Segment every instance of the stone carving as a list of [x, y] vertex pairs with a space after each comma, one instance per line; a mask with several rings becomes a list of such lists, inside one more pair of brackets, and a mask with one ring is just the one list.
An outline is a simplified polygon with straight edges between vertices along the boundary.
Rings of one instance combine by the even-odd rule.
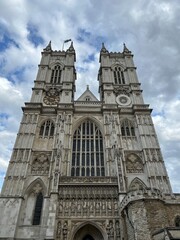
[[137, 154], [132, 153], [130, 154], [126, 157], [126, 169], [127, 173], [142, 173], [143, 171], [143, 163], [139, 156], [135, 155]]
[[118, 209], [117, 204], [118, 194], [118, 190], [117, 186], [101, 187], [100, 186], [96, 187], [83, 186], [79, 187], [65, 187], [61, 186], [61, 191], [59, 195], [60, 199], [59, 202], [58, 213], [60, 217], [65, 216], [114, 216], [118, 216]]
[[72, 182], [77, 184], [88, 183], [103, 183], [107, 184], [108, 183], [112, 183], [117, 184], [117, 178], [115, 177], [107, 177], [109, 176], [103, 177], [90, 177], [92, 178], [86, 177], [75, 177], [77, 178], [71, 177], [63, 176], [61, 177], [60, 178], [60, 182], [64, 184], [67, 183], [72, 183]]
[[66, 221], [63, 226], [63, 240], [67, 240], [68, 229], [68, 225]]
[[105, 200], [101, 198], [95, 199], [88, 199], [85, 198], [81, 199], [74, 199], [72, 203], [72, 199], [68, 199], [60, 200], [58, 214], [59, 217], [65, 216], [66, 217], [72, 217], [91, 216], [99, 216], [97, 217], [104, 216], [118, 216], [117, 201], [113, 199], [107, 199]]
[[37, 195], [37, 194], [43, 190], [42, 186], [38, 183], [32, 188], [32, 192]]
[[57, 240], [61, 240], [62, 238], [61, 234], [62, 232], [61, 221], [59, 221], [57, 225], [57, 229], [56, 238]]
[[163, 194], [162, 193], [159, 189], [151, 188], [147, 188], [147, 187], [140, 190], [129, 191], [120, 204], [120, 208], [121, 210], [126, 206], [132, 201], [133, 201], [146, 198], [147, 199], [159, 199], [163, 200], [164, 198]]
[[34, 174], [38, 175], [41, 174], [48, 174], [49, 172], [49, 162], [48, 157], [44, 154], [39, 155], [37, 158], [36, 157], [32, 164], [31, 169], [31, 173]]
[[117, 86], [119, 87], [114, 87], [114, 92], [117, 97], [119, 94], [121, 94], [125, 95], [130, 96], [131, 91], [129, 87], [127, 86]]
[[60, 174], [56, 171], [54, 174], [54, 186], [57, 186], [58, 180], [58, 175]]
[[120, 240], [121, 239], [120, 236], [121, 238], [120, 231], [120, 225], [119, 220], [116, 220], [115, 225], [116, 239], [116, 240]]
[[111, 219], [107, 225], [106, 229], [108, 237], [108, 240], [114, 240], [114, 231], [113, 222]]
[[138, 190], [136, 191], [143, 190], [147, 187], [146, 186], [140, 179], [136, 178], [131, 182], [131, 183], [129, 187], [129, 190], [131, 191], [135, 191]]
[[61, 159], [62, 159], [62, 155], [63, 147], [61, 140], [60, 140], [57, 145], [57, 155], [56, 166], [58, 166]]
[[43, 100], [46, 105], [54, 105], [58, 104], [59, 100], [60, 100], [59, 95], [59, 90], [56, 88], [49, 88], [46, 92], [46, 94]]

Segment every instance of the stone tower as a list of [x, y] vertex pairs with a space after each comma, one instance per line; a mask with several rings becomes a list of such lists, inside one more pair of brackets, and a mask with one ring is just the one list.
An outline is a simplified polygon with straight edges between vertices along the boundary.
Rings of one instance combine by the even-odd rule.
[[0, 199], [0, 239], [30, 240], [34, 239], [69, 240], [126, 240], [177, 239], [180, 222], [180, 198], [178, 194], [173, 195], [151, 117], [151, 110], [148, 105], [144, 103], [140, 86], [136, 73], [132, 54], [124, 44], [123, 52], [109, 52], [103, 44], [100, 54], [100, 66], [98, 75], [100, 100], [97, 99], [87, 86], [86, 90], [75, 102], [74, 98], [76, 74], [75, 66], [76, 56], [72, 41], [67, 51], [52, 51], [51, 41], [43, 51], [30, 102], [26, 103], [23, 109], [23, 116], [5, 179]]

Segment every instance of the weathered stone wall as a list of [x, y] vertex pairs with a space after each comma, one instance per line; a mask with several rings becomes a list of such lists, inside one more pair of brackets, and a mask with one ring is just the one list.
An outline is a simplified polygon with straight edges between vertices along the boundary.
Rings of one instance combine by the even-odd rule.
[[163, 201], [156, 199], [158, 200], [152, 199], [147, 199], [149, 200], [145, 200], [145, 206], [147, 214], [147, 219], [149, 227], [151, 234], [160, 229], [166, 226], [168, 226], [168, 216], [166, 210], [165, 205]]
[[129, 205], [129, 212], [131, 212], [131, 220], [133, 225], [134, 231], [134, 235], [136, 240], [142, 240], [146, 239], [147, 240], [151, 240], [151, 238], [148, 224], [147, 219], [147, 214], [144, 201], [142, 200], [138, 201], [137, 201], [132, 204]]

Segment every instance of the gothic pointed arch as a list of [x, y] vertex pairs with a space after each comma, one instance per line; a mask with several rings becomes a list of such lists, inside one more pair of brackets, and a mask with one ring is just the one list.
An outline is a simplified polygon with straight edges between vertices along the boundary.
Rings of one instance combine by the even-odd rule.
[[54, 135], [55, 126], [54, 122], [50, 119], [47, 119], [43, 121], [40, 125], [39, 137], [42, 138], [52, 138]]
[[100, 130], [103, 135], [104, 133], [104, 129], [100, 121], [95, 117], [91, 116], [86, 116], [86, 115], [80, 118], [76, 121], [74, 122], [73, 127], [73, 135], [74, 133], [81, 123], [87, 120], [89, 120], [95, 123]]
[[142, 190], [147, 188], [146, 184], [139, 178], [137, 177], [135, 177], [131, 182], [128, 189], [130, 191]]
[[94, 239], [90, 234], [86, 234], [83, 238], [83, 240], [94, 240]]
[[55, 62], [54, 63], [50, 65], [51, 73], [50, 82], [53, 84], [59, 84], [61, 83], [61, 79], [62, 71], [64, 67], [64, 64], [60, 63], [62, 62], [57, 61]]
[[125, 69], [123, 65], [119, 63], [116, 63], [112, 65], [111, 68], [113, 73], [114, 83], [114, 84], [118, 85], [116, 84], [125, 84], [125, 78], [124, 71]]
[[[102, 240], [107, 239], [107, 234], [97, 223], [89, 221], [86, 221], [78, 225], [77, 226], [72, 234], [71, 239], [72, 240], [76, 240], [80, 239], [84, 240], [96, 240], [94, 239]], [[89, 236], [89, 239], [88, 238]]]
[[103, 136], [101, 131], [98, 126], [95, 122], [88, 118], [85, 118], [84, 120], [80, 122], [78, 126], [75, 128], [73, 136], [72, 152], [71, 169], [71, 176], [105, 176], [104, 152], [103, 140]]
[[29, 185], [26, 189], [24, 195], [24, 200], [22, 204], [21, 212], [22, 218], [22, 225], [40, 225], [42, 216], [43, 208], [44, 197], [46, 192], [46, 188], [44, 183], [43, 182], [40, 178], [38, 178], [32, 182]]
[[24, 192], [24, 196], [26, 196], [33, 192], [35, 194], [39, 193], [41, 191], [43, 194], [44, 195], [46, 194], [47, 190], [46, 186], [43, 181], [40, 177], [37, 177], [36, 179], [31, 182], [25, 190]]

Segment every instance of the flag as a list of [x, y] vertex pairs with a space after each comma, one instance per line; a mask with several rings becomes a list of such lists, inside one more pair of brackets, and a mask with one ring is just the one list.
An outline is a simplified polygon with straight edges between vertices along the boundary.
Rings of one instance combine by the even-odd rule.
[[66, 43], [72, 40], [70, 39], [68, 39], [63, 42]]

